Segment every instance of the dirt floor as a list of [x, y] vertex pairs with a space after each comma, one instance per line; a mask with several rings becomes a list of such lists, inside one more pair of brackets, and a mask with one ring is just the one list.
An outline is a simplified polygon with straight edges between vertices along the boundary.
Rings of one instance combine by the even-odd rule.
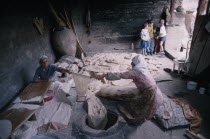
[[[145, 121], [142, 125], [134, 126], [128, 125], [122, 117], [118, 116], [118, 123], [113, 126], [113, 127], [106, 131], [96, 131], [88, 127], [85, 123], [86, 114], [87, 114], [86, 110], [87, 106], [86, 103], [80, 102], [76, 102], [76, 92], [74, 87], [71, 91], [71, 100], [73, 104], [73, 111], [69, 128], [57, 132], [52, 135], [62, 139], [91, 139], [95, 138], [112, 139], [120, 139], [124, 138], [133, 139], [187, 139], [185, 130], [188, 128], [182, 128], [174, 129], [167, 131], [162, 130], [159, 126], [152, 121]], [[205, 137], [210, 138], [210, 133], [208, 133], [209, 129], [210, 129], [209, 125], [210, 109], [209, 111], [210, 101], [209, 103], [210, 95], [201, 95], [197, 92], [191, 92], [186, 89], [186, 85], [187, 81], [183, 79], [178, 75], [173, 73], [171, 75], [163, 70], [164, 68], [168, 68], [172, 69], [173, 65], [172, 61], [164, 56], [161, 57], [154, 55], [154, 57], [163, 64], [160, 71], [160, 75], [155, 79], [156, 81], [161, 80], [166, 80], [171, 79], [174, 81], [164, 82], [158, 83], [159, 88], [161, 89], [163, 93], [169, 96], [174, 96], [187, 98], [195, 108], [199, 110], [204, 120], [201, 127], [201, 132]], [[101, 100], [106, 108], [114, 112], [119, 115], [118, 111], [116, 108], [116, 102], [108, 100]]]

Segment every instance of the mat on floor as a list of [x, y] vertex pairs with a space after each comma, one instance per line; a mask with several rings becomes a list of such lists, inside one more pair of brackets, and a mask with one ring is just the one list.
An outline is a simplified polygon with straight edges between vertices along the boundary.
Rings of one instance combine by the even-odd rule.
[[159, 108], [156, 113], [155, 116], [155, 120], [159, 125], [165, 129], [169, 129], [177, 127], [181, 127], [190, 125], [190, 121], [188, 121], [185, 117], [182, 107], [177, 104], [165, 95], [163, 93], [163, 99], [164, 97], [163, 103]]

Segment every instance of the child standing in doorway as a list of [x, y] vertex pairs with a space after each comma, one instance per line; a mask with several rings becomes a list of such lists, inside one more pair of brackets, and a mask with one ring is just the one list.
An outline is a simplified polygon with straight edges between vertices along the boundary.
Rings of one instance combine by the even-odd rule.
[[141, 39], [140, 44], [140, 48], [142, 48], [142, 55], [147, 55], [147, 50], [149, 46], [150, 36], [149, 37], [148, 27], [148, 23], [144, 23], [143, 29], [141, 31], [140, 35]]
[[150, 43], [148, 50], [149, 54], [152, 55], [154, 51], [155, 42], [154, 35], [153, 22], [152, 20], [148, 20], [148, 30], [150, 38], [149, 45]]
[[163, 19], [160, 21], [160, 34], [159, 32], [160, 45], [161, 53], [164, 54], [165, 54], [165, 45], [164, 44], [166, 40], [166, 29], [164, 25], [164, 23], [165, 23]]
[[159, 37], [160, 27], [156, 27], [154, 30], [155, 46], [154, 49], [154, 54], [156, 54], [160, 52], [160, 42]]

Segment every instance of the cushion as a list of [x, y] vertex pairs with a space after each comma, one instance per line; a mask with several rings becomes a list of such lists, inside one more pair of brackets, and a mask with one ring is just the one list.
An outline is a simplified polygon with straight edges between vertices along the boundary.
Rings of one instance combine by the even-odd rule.
[[177, 104], [174, 102], [169, 98], [165, 95], [163, 93], [163, 102], [161, 106], [160, 106], [156, 112], [155, 117], [156, 120], [163, 128], [168, 129], [178, 127], [188, 126], [191, 123], [185, 118], [184, 113], [182, 107]]

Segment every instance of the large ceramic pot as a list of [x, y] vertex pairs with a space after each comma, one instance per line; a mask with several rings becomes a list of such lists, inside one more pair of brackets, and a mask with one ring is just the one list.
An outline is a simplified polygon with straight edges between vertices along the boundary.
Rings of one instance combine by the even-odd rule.
[[69, 29], [65, 27], [58, 27], [60, 28], [56, 28], [53, 32], [52, 37], [52, 42], [54, 48], [56, 48], [54, 49], [60, 53], [60, 54], [65, 55], [75, 56], [76, 52], [76, 46], [77, 44], [76, 37], [72, 30]]

